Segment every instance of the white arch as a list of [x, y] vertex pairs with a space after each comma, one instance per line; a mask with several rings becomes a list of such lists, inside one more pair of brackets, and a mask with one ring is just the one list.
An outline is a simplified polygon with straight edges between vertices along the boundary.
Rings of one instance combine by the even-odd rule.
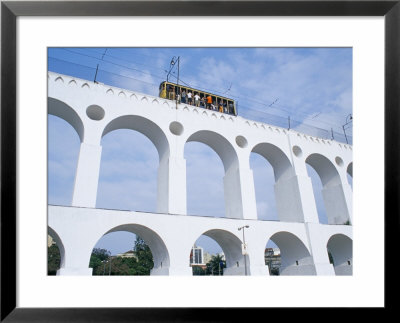
[[[244, 260], [243, 256], [241, 252], [241, 240], [237, 236], [230, 232], [226, 230], [220, 229], [210, 229], [202, 234], [216, 241], [220, 246], [225, 256], [226, 263], [226, 267], [224, 270], [224, 275], [244, 275]], [[249, 262], [249, 258], [247, 256], [247, 266], [250, 266]]]
[[275, 180], [277, 182], [281, 179], [287, 179], [291, 177], [294, 173], [291, 162], [286, 154], [277, 146], [270, 143], [260, 143], [255, 145], [251, 151], [260, 155], [266, 159], [270, 163], [273, 168], [274, 172]]
[[244, 211], [243, 206], [242, 191], [238, 157], [236, 151], [228, 140], [220, 134], [209, 130], [200, 130], [190, 135], [186, 141], [187, 142], [197, 141], [205, 144], [215, 151], [220, 158], [224, 166], [225, 174], [223, 179], [224, 183], [225, 216], [229, 218], [243, 218]]
[[327, 245], [327, 249], [331, 254], [333, 259], [333, 263], [336, 275], [352, 275], [352, 262], [353, 258], [352, 253], [353, 255], [352, 248], [352, 239], [344, 234], [334, 234], [329, 238]]
[[348, 166], [346, 171], [347, 171], [348, 174], [352, 177], [353, 177], [353, 162], [350, 162]]
[[152, 121], [144, 117], [136, 115], [124, 115], [116, 118], [110, 121], [105, 127], [103, 131], [102, 136], [103, 137], [108, 133], [115, 130], [120, 129], [129, 129], [137, 131], [141, 133], [151, 140], [155, 146], [158, 152], [160, 161], [164, 159], [169, 157], [169, 143], [167, 137], [161, 128]]
[[281, 262], [280, 275], [316, 275], [316, 272], [310, 252], [302, 240], [292, 233], [285, 231], [280, 231], [273, 234], [269, 239], [274, 242], [279, 248], [281, 253]]
[[54, 115], [63, 119], [73, 127], [77, 133], [79, 137], [82, 143], [84, 139], [84, 125], [81, 119], [75, 110], [66, 103], [61, 101], [54, 98], [48, 97], [48, 114]]
[[170, 146], [166, 135], [162, 129], [152, 121], [144, 117], [135, 115], [123, 115], [111, 120], [105, 127], [102, 134], [102, 138], [109, 132], [119, 129], [129, 129], [137, 131], [144, 135], [153, 143], [157, 150], [159, 157], [158, 177], [157, 200], [157, 212], [163, 212], [167, 213], [171, 208], [171, 200], [172, 196], [171, 192], [170, 183], [169, 183], [171, 179], [169, 158], [170, 154]]
[[168, 274], [168, 269], [170, 265], [170, 260], [168, 251], [165, 243], [159, 235], [154, 231], [148, 227], [138, 224], [132, 223], [127, 224], [119, 225], [109, 230], [101, 236], [102, 237], [109, 233], [115, 232], [122, 231], [130, 232], [141, 237], [149, 247], [152, 253], [153, 257], [154, 266], [151, 271], [151, 275], [159, 275]]
[[311, 153], [305, 160], [309, 165], [313, 167], [320, 177], [323, 186], [326, 187], [333, 186], [341, 184], [340, 176], [334, 164], [326, 157], [318, 153]]
[[48, 227], [48, 233], [53, 239], [56, 243], [58, 248], [59, 248], [60, 254], [60, 268], [63, 268], [65, 263], [65, 250], [64, 245], [60, 237], [54, 229], [49, 226]]
[[315, 169], [321, 180], [323, 186], [322, 191], [323, 198], [327, 216], [328, 224], [344, 224], [350, 220], [349, 212], [340, 176], [334, 164], [326, 157], [317, 153], [313, 153], [306, 158], [305, 162]]
[[235, 150], [229, 141], [220, 134], [213, 131], [207, 130], [200, 130], [190, 135], [186, 142], [196, 141], [205, 144], [211, 148], [217, 153], [221, 160], [224, 166], [225, 173], [227, 173], [231, 167], [238, 166], [238, 159], [237, 154]]

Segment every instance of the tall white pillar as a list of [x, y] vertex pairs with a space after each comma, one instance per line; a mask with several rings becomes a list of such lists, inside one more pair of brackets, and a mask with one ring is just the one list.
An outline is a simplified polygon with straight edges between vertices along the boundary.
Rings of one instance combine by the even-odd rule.
[[305, 225], [308, 237], [313, 262], [315, 267], [316, 273], [317, 276], [324, 275], [335, 275], [334, 267], [331, 263], [330, 265], [329, 258], [326, 244], [320, 243], [324, 241], [321, 237], [321, 225], [317, 223], [306, 223]]
[[351, 225], [353, 222], [353, 211], [352, 213], [353, 206], [353, 202], [352, 204], [353, 198], [352, 200], [353, 192], [352, 188], [350, 185], [347, 180], [347, 175], [344, 175], [345, 178], [341, 177], [343, 193], [344, 193], [345, 202], [347, 207], [347, 210], [349, 218]]
[[158, 173], [158, 183], [157, 206], [157, 213], [184, 214], [187, 214], [186, 197], [186, 161], [183, 157], [179, 158], [169, 157], [171, 158], [165, 158], [160, 161]]
[[231, 218], [257, 219], [257, 214], [253, 174], [252, 170], [248, 168], [231, 166], [223, 177], [224, 185], [225, 209], [226, 217]]
[[97, 192], [99, 176], [101, 159], [102, 147], [99, 145], [94, 145], [83, 142], [80, 147], [80, 150], [75, 178], [74, 188], [72, 202], [72, 206], [85, 207], [96, 207], [96, 202]]
[[335, 224], [342, 225], [346, 223], [351, 218], [349, 213], [348, 204], [346, 200], [344, 192], [344, 188], [341, 183], [337, 185], [325, 187], [322, 189], [322, 193], [327, 214], [328, 222], [330, 224]]
[[311, 179], [307, 176], [301, 175], [295, 175], [289, 178], [281, 179], [277, 182], [276, 182], [274, 187], [275, 191], [276, 203], [279, 220], [285, 222], [305, 222], [318, 223], [319, 221], [313, 191]]
[[264, 237], [260, 233], [256, 234], [253, 232], [256, 232], [256, 228], [249, 228], [247, 232], [246, 239], [247, 248], [248, 254], [248, 262], [247, 260], [248, 273], [246, 274], [253, 276], [269, 276], [269, 271], [268, 267], [265, 263], [265, 245], [259, 242]]

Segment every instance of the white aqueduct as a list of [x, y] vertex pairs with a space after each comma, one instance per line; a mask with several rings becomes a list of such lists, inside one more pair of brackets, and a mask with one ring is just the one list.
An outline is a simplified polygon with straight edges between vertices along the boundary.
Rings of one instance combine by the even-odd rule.
[[[92, 275], [89, 261], [92, 250], [101, 237], [109, 232], [128, 231], [137, 234], [148, 244], [153, 254], [154, 266], [150, 275], [192, 275], [189, 259], [190, 251], [195, 241], [202, 235], [209, 236], [221, 246], [226, 258], [225, 275], [243, 275], [247, 263], [247, 273], [251, 275], [268, 275], [264, 254], [266, 244], [271, 239], [281, 250], [281, 275], [352, 275], [352, 225], [345, 225], [352, 222], [352, 189], [347, 180], [347, 173], [352, 176], [352, 147], [332, 140], [327, 140], [233, 116], [182, 104], [176, 106], [175, 102], [126, 90], [54, 73], [48, 73], [48, 113], [60, 117], [69, 123], [78, 133], [81, 143], [71, 206], [48, 206], [48, 230], [59, 246], [61, 257], [60, 275]], [[95, 208], [102, 149], [101, 140], [104, 135], [116, 129], [131, 129], [146, 135], [157, 149], [159, 157], [157, 198], [157, 213], [150, 213], [99, 209]], [[184, 156], [185, 143], [192, 141], [202, 142], [212, 148], [222, 160], [225, 172], [224, 181], [225, 217], [219, 218], [186, 215], [186, 163]], [[260, 154], [273, 166], [275, 180], [275, 195], [279, 221], [265, 221], [257, 219], [254, 182], [249, 160], [252, 152]], [[321, 179], [328, 224], [320, 224], [316, 207], [311, 180], [306, 169], [306, 162], [314, 168]], [[246, 234], [248, 253], [245, 263], [242, 253], [242, 232], [237, 229], [244, 225], [249, 225]], [[330, 264], [327, 249], [331, 252], [335, 264]]]

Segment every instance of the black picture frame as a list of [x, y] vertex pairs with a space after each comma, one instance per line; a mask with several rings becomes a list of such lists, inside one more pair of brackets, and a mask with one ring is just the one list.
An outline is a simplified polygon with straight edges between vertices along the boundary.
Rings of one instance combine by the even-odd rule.
[[6, 322], [149, 322], [224, 321], [222, 320], [236, 321], [243, 309], [221, 308], [214, 309], [174, 308], [85, 308], [16, 308], [17, 295], [16, 230], [16, 193], [17, 189], [16, 166], [17, 161], [16, 150], [16, 53], [16, 19], [20, 16], [193, 16], [358, 16], [384, 16], [385, 20], [385, 184], [385, 251], [385, 292], [385, 309], [390, 309], [397, 305], [390, 299], [390, 287], [397, 286], [398, 274], [391, 273], [391, 267], [388, 258], [397, 253], [397, 244], [392, 244], [399, 228], [399, 132], [398, 128], [400, 101], [400, 0], [358, 1], [284, 1], [261, 0], [257, 1], [74, 1], [1, 1], [1, 250], [1, 280], [0, 293], [1, 313], [0, 320]]

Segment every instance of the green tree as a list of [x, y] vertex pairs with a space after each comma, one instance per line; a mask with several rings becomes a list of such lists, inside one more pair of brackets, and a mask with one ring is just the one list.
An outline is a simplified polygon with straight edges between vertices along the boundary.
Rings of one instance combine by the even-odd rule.
[[154, 265], [153, 261], [153, 257], [149, 247], [144, 243], [146, 242], [137, 235], [133, 247], [134, 257], [112, 257], [110, 251], [104, 249], [94, 248], [91, 255], [89, 267], [93, 269], [93, 275], [150, 275], [150, 272]]
[[[111, 261], [111, 275], [117, 275], [121, 276], [126, 275], [137, 275], [137, 260], [134, 258], [115, 257], [111, 257], [109, 261]], [[106, 264], [109, 265], [109, 263]]]
[[110, 257], [111, 252], [105, 249], [95, 248], [94, 248], [92, 252], [89, 264], [89, 268], [93, 268], [93, 275], [103, 275], [107, 273], [108, 275], [108, 266], [106, 271], [106, 264]]
[[153, 257], [150, 249], [143, 239], [138, 236], [136, 236], [136, 240], [135, 241], [133, 250], [136, 256], [137, 260], [137, 264], [135, 268], [136, 272], [135, 274], [138, 275], [150, 275], [150, 271], [154, 266]]
[[208, 275], [223, 275], [223, 268], [226, 268], [226, 261], [224, 260], [223, 259], [221, 255], [217, 254], [212, 256], [210, 261], [206, 264], [207, 266], [207, 271], [206, 271]]
[[205, 270], [202, 268], [198, 266], [192, 266], [192, 272], [194, 276], [201, 275], [205, 275], [207, 274], [207, 270]]
[[49, 247], [48, 248], [48, 275], [56, 275], [57, 271], [60, 267], [61, 258], [59, 249], [57, 245], [55, 244], [54, 244]]

